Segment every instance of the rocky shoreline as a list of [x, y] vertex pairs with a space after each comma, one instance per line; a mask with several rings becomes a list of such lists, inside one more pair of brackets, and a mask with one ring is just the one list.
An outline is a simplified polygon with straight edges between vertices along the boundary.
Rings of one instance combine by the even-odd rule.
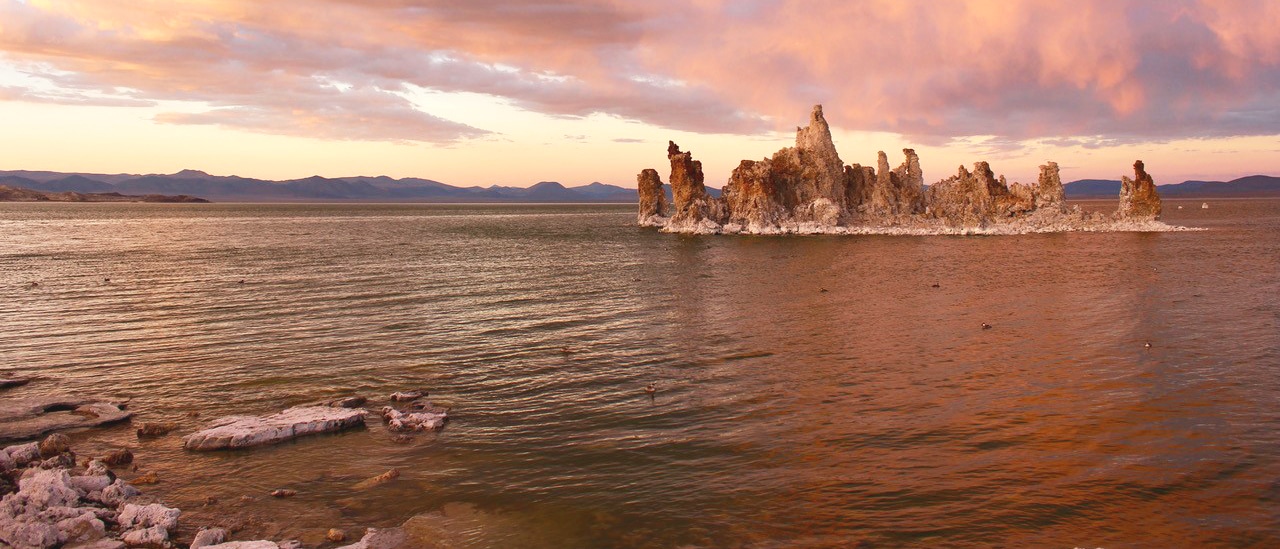
[[1003, 176], [996, 177], [987, 162], [977, 162], [971, 172], [961, 165], [956, 175], [926, 186], [915, 150], [904, 149], [904, 162], [891, 170], [886, 154], [879, 151], [877, 166], [844, 165], [835, 148], [821, 105], [816, 105], [807, 127], [797, 128], [796, 144], [760, 161], [744, 160], [733, 172], [720, 197], [713, 197], [706, 191], [701, 163], [673, 142], [668, 145], [672, 199], [668, 201], [657, 169], [644, 169], [637, 177], [639, 201], [638, 224], [670, 233], [719, 234], [1002, 235], [1059, 232], [1151, 232], [1193, 230], [1160, 222], [1161, 202], [1154, 182], [1141, 160], [1134, 163], [1134, 178], [1123, 177], [1118, 209], [1109, 215], [1067, 207], [1057, 164], [1051, 161], [1041, 167], [1037, 184], [1008, 183]]
[[[179, 528], [182, 511], [151, 498], [136, 486], [157, 482], [154, 473], [138, 474], [133, 453], [127, 449], [112, 450], [102, 456], [86, 458], [75, 455], [66, 436], [55, 431], [38, 442], [15, 443], [0, 450], [0, 546], [21, 549], [119, 549], [127, 547], [204, 547], [220, 549], [271, 549], [304, 547], [300, 540], [253, 540], [229, 541], [236, 529], [209, 525], [196, 529], [184, 524]], [[184, 437], [184, 446], [189, 452], [257, 447], [305, 436], [363, 426], [366, 415], [374, 413], [361, 407], [368, 400], [362, 397], [350, 397], [294, 408], [266, 416], [230, 416], [209, 422], [204, 428]], [[0, 425], [9, 426], [12, 418], [40, 422], [41, 432], [98, 426], [109, 422], [74, 422], [61, 417], [62, 412], [84, 410], [86, 406], [110, 406], [110, 424], [131, 417], [126, 404], [83, 403], [74, 399], [43, 397], [6, 402]], [[401, 438], [414, 431], [433, 431], [443, 428], [448, 419], [448, 410], [431, 405], [424, 391], [414, 391], [412, 400], [387, 399], [390, 404], [380, 410], [388, 431]], [[396, 549], [422, 546], [414, 531], [395, 527], [367, 530], [359, 540], [342, 546], [347, 534], [335, 528], [328, 531], [324, 546], [342, 549]], [[174, 430], [173, 423], [142, 423], [137, 430], [138, 438], [164, 436]], [[394, 469], [360, 482], [356, 489], [365, 490], [392, 482], [401, 475]], [[9, 433], [9, 440], [28, 437], [37, 431], [24, 427]], [[270, 494], [277, 498], [292, 497], [296, 492], [280, 488]], [[210, 497], [205, 505], [216, 504]]]

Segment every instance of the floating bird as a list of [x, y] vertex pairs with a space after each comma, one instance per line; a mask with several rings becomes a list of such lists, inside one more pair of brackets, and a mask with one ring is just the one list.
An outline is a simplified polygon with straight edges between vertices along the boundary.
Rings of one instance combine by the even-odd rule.
[[993, 326], [989, 324], [984, 322], [982, 323], [981, 324], [981, 328], [985, 330], [987, 329], [991, 329], [992, 327]]
[[39, 286], [39, 284], [38, 282], [32, 281], [31, 283], [30, 281], [29, 287], [34, 288]]
[[1144, 345], [1145, 348], [1151, 348], [1152, 346], [1150, 342], [1145, 342]]
[[930, 287], [935, 288], [940, 288], [940, 283], [936, 283], [936, 282]]
[[656, 388], [654, 384], [650, 382], [643, 390], [652, 398], [656, 392]]
[[828, 292], [828, 289], [820, 287], [820, 293], [824, 293]]
[[243, 279], [239, 280], [238, 284], [244, 284], [247, 282]]
[[111, 279], [109, 278], [104, 278], [104, 280], [103, 281], [107, 283], [111, 282]]

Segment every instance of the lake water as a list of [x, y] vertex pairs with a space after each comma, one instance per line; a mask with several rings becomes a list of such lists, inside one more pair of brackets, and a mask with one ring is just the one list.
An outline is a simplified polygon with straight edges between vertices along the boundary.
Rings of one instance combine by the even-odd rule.
[[[412, 517], [450, 547], [821, 547], [836, 546], [1273, 547], [1280, 543], [1280, 201], [1168, 201], [1165, 220], [1211, 230], [1173, 233], [1064, 234], [987, 237], [687, 237], [634, 227], [634, 206], [0, 204], [0, 374], [36, 374], [44, 379], [0, 396], [91, 393], [130, 398], [136, 421], [176, 420], [183, 428], [174, 436], [139, 441], [127, 424], [72, 435], [81, 456], [125, 445], [137, 454], [138, 473], [156, 472], [162, 481], [144, 491], [184, 510], [184, 529], [220, 523], [242, 526], [238, 539], [295, 537], [319, 545], [326, 529], [399, 525]], [[454, 414], [445, 430], [397, 443], [374, 417], [365, 428], [248, 451], [192, 453], [181, 450], [181, 436], [224, 414], [263, 413], [351, 393], [384, 400], [391, 391], [422, 387]], [[395, 467], [403, 476], [387, 485], [360, 491], [356, 483]], [[298, 490], [294, 499], [265, 497], [276, 487]]]

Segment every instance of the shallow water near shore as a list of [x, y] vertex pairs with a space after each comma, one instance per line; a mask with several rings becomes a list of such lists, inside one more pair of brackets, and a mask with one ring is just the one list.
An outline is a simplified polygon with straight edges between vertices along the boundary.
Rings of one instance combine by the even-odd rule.
[[[319, 545], [327, 529], [415, 524], [463, 547], [813, 547], [842, 546], [1267, 547], [1280, 540], [1280, 200], [1165, 200], [1165, 222], [1210, 230], [1168, 233], [1076, 233], [1009, 236], [678, 236], [636, 227], [634, 206], [521, 205], [0, 204], [0, 373], [43, 377], [0, 398], [67, 392], [129, 397], [137, 421], [176, 420], [178, 435], [138, 441], [128, 424], [72, 434], [81, 456], [127, 445], [162, 482], [141, 489], [183, 509], [184, 528], [238, 519], [246, 527], [238, 539], [295, 537]], [[181, 436], [222, 415], [266, 412], [352, 393], [373, 397], [423, 387], [453, 414], [445, 430], [399, 443], [373, 417], [366, 428], [247, 451], [192, 453], [181, 450]], [[395, 467], [402, 475], [387, 485], [357, 490], [356, 483]], [[277, 487], [299, 492], [290, 500], [267, 497]]]

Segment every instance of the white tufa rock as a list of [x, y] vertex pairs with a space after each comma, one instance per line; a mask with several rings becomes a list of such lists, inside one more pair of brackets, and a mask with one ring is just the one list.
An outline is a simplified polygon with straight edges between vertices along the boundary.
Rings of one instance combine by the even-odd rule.
[[91, 509], [79, 508], [80, 494], [72, 487], [70, 477], [65, 470], [29, 470], [19, 482], [19, 491], [5, 496], [0, 502], [0, 546], [19, 548], [46, 548], [64, 545], [69, 542], [91, 541], [105, 536], [105, 525]]
[[70, 478], [70, 484], [82, 497], [93, 492], [100, 492], [112, 484], [113, 480], [110, 476], [104, 475], [85, 475], [81, 476], [75, 476]]
[[7, 447], [0, 451], [0, 471], [3, 471], [25, 466], [31, 462], [39, 460], [39, 454], [38, 441], [25, 444], [17, 445]]
[[244, 448], [277, 443], [306, 435], [336, 431], [363, 424], [366, 411], [362, 409], [337, 408], [325, 406], [304, 406], [291, 408], [270, 416], [229, 416], [215, 421], [207, 428], [187, 436], [184, 441], [185, 449], [202, 451], [233, 448]]
[[97, 540], [98, 541], [68, 545], [63, 549], [125, 549], [126, 545], [120, 540], [107, 539]]
[[129, 499], [137, 496], [141, 494], [139, 490], [121, 479], [118, 479], [106, 487], [100, 492], [92, 492], [86, 495], [86, 499], [99, 502], [112, 507], [118, 507]]
[[143, 506], [126, 503], [121, 508], [119, 520], [122, 529], [148, 528], [155, 526], [160, 526], [168, 530], [176, 529], [181, 512], [179, 509], [166, 507], [155, 503]]
[[146, 528], [131, 530], [124, 533], [122, 539], [127, 546], [151, 546], [156, 547], [165, 545], [168, 540], [169, 535], [168, 530], [160, 526], [154, 526]]
[[198, 532], [190, 546], [191, 549], [196, 549], [209, 546], [216, 546], [225, 542], [228, 535], [228, 531], [222, 528], [211, 528], [205, 529]]

